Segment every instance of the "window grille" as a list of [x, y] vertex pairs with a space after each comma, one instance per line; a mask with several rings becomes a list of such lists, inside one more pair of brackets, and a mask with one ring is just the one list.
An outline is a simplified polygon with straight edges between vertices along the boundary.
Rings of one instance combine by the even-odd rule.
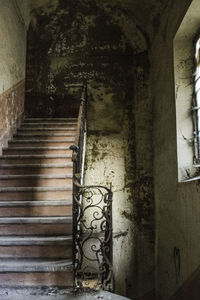
[[194, 139], [194, 164], [196, 165], [200, 165], [200, 36], [196, 39], [195, 44], [195, 64], [194, 83], [195, 81], [194, 88], [194, 94], [192, 106], [193, 116], [193, 125], [194, 131], [193, 129]]

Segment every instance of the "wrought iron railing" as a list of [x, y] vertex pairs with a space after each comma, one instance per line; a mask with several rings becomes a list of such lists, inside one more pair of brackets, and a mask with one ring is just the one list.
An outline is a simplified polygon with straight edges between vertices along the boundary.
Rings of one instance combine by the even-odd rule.
[[[72, 155], [72, 159], [74, 163], [74, 175], [76, 176], [76, 180], [82, 185], [83, 179], [84, 164], [85, 154], [86, 132], [86, 128], [87, 102], [87, 85], [82, 85], [82, 93], [80, 101], [80, 105], [78, 117], [77, 128], [75, 142], [75, 144], [70, 147], [73, 151]], [[81, 85], [75, 85], [77, 87]]]
[[87, 94], [87, 86], [83, 86], [83, 90], [81, 100], [79, 112], [76, 138], [75, 143], [71, 148], [73, 150], [72, 157], [74, 166], [73, 183], [73, 254], [75, 287], [80, 288], [86, 287], [96, 289], [100, 288], [111, 291], [113, 290], [113, 271], [112, 267], [113, 263], [112, 258], [112, 193], [111, 189], [103, 186], [98, 186], [94, 185], [88, 186], [83, 185], [83, 178], [85, 154], [86, 136]]
[[113, 289], [112, 254], [112, 194], [111, 190], [103, 186], [82, 186], [77, 183], [75, 183], [77, 189], [74, 195], [74, 206], [75, 228], [74, 227], [75, 255], [74, 259], [75, 267], [75, 280], [76, 286], [80, 288], [85, 287], [97, 289], [103, 288], [101, 289], [112, 291]]

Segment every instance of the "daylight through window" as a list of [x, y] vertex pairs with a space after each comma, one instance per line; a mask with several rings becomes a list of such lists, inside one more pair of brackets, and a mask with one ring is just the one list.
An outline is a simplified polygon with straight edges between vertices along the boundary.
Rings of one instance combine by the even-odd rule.
[[196, 165], [200, 165], [200, 36], [199, 36], [196, 41], [195, 54], [195, 75], [194, 73], [195, 79], [195, 91], [193, 99], [193, 108], [192, 106], [193, 113], [194, 133], [194, 164]]

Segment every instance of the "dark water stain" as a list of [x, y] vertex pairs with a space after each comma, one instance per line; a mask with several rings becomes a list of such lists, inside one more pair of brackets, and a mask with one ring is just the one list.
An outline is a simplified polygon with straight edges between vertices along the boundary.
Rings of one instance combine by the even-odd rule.
[[[131, 222], [137, 233], [134, 237], [134, 249], [140, 246], [141, 236], [145, 236], [146, 244], [154, 242], [154, 201], [152, 176], [147, 169], [144, 162], [143, 167], [138, 167], [138, 158], [137, 139], [143, 132], [137, 123], [136, 108], [139, 102], [145, 99], [147, 106], [140, 113], [143, 119], [143, 114], [152, 113], [148, 105], [150, 100], [147, 94], [149, 73], [149, 63], [147, 50], [137, 54], [128, 41], [120, 23], [116, 23], [112, 15], [107, 13], [103, 6], [97, 5], [97, 1], [85, 0], [60, 0], [58, 6], [54, 12], [34, 11], [37, 22], [36, 27], [32, 26], [29, 30], [27, 61], [26, 102], [26, 108], [31, 115], [33, 107], [37, 108], [34, 114], [42, 114], [59, 117], [63, 111], [67, 111], [71, 99], [66, 84], [88, 82], [89, 99], [88, 112], [88, 124], [96, 122], [100, 116], [102, 123], [112, 121], [120, 125], [120, 132], [124, 139], [125, 183], [124, 188], [128, 195], [126, 200], [131, 207], [130, 213], [122, 207], [122, 216]], [[95, 130], [89, 130], [88, 139], [93, 134], [96, 138], [93, 144], [90, 156], [86, 163], [86, 169], [93, 168], [93, 164], [100, 160], [105, 160], [110, 154], [101, 150], [108, 145], [100, 145], [101, 138], [105, 135], [112, 137], [115, 132], [116, 126], [107, 128], [94, 126]], [[130, 278], [134, 278], [136, 284], [139, 277], [140, 257], [135, 251], [129, 268]], [[96, 88], [99, 92], [103, 86], [103, 92], [100, 96], [96, 93], [90, 92]], [[154, 254], [150, 246], [147, 253], [151, 260]], [[144, 123], [146, 133], [151, 135], [151, 128]], [[65, 100], [65, 105], [60, 105], [60, 110], [54, 113], [58, 103], [63, 103]], [[127, 291], [133, 284], [127, 281]], [[102, 108], [103, 113], [98, 112], [98, 104]], [[112, 92], [112, 96], [108, 105], [107, 99]], [[151, 146], [144, 144], [144, 150], [147, 145], [151, 153]], [[52, 109], [50, 99], [53, 99], [54, 104]], [[109, 184], [109, 179], [105, 178], [106, 183]], [[73, 104], [76, 99], [72, 98]], [[150, 155], [147, 159], [151, 159]]]
[[[128, 42], [122, 29], [106, 11], [102, 6], [97, 5], [95, 1], [59, 1], [59, 4], [55, 11], [50, 13], [41, 12], [41, 10], [36, 10], [32, 12], [37, 20], [37, 25], [29, 27], [28, 38], [27, 67], [27, 76], [26, 91], [27, 99], [32, 95], [37, 95], [37, 99], [40, 95], [54, 96], [55, 101], [62, 94], [68, 94], [66, 84], [97, 81], [107, 87], [112, 87], [116, 95], [119, 87], [123, 88], [125, 92], [127, 88], [126, 84], [128, 79], [132, 74], [133, 50]], [[57, 66], [53, 65], [53, 58], [57, 58], [58, 62]], [[64, 63], [60, 60], [64, 57], [69, 61]]]
[[127, 219], [132, 222], [134, 219], [134, 215], [130, 213], [128, 213], [128, 212], [124, 210], [124, 211], [121, 212], [121, 215]]

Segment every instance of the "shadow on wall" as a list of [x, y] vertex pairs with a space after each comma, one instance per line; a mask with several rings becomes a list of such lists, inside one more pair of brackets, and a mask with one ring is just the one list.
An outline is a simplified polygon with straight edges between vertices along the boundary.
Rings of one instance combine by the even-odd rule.
[[81, 91], [80, 93], [76, 93], [76, 96], [68, 94], [66, 89], [66, 93], [61, 95], [45, 95], [38, 94], [40, 93], [26, 95], [25, 106], [25, 116], [29, 118], [35, 118], [33, 117], [42, 118], [64, 118], [68, 117], [77, 119], [80, 105]]
[[[25, 108], [26, 114], [30, 117], [42, 116], [63, 117], [71, 114], [75, 116], [77, 112], [76, 95], [77, 92], [69, 91], [67, 87], [68, 84], [96, 83], [106, 87], [117, 96], [119, 88], [123, 90], [127, 91], [128, 87], [127, 82], [133, 84], [133, 55], [137, 52], [144, 52], [146, 45], [144, 39], [138, 30], [135, 25], [131, 33], [129, 28], [131, 39], [136, 39], [135, 50], [132, 45], [125, 33], [125, 26], [130, 27], [130, 19], [126, 25], [128, 19], [121, 11], [119, 6], [114, 8], [104, 5], [99, 5], [98, 1], [58, 1], [57, 8], [49, 12], [42, 8], [33, 10], [32, 15], [33, 21], [30, 25], [28, 33], [27, 50], [26, 85], [26, 95]], [[116, 105], [122, 104], [123, 99], [115, 98]]]
[[87, 82], [89, 98], [88, 111], [88, 130], [85, 177], [86, 184], [99, 184], [106, 185], [112, 181], [114, 195], [113, 232], [127, 232], [126, 239], [122, 236], [115, 239], [113, 244], [114, 260], [115, 292], [133, 298], [139, 295], [145, 295], [154, 289], [154, 209], [152, 167], [152, 106], [149, 91], [149, 66], [146, 40], [136, 25], [133, 16], [129, 15], [128, 9], [122, 9], [124, 2], [87, 0], [67, 1], [59, 0], [56, 9], [47, 11], [42, 7], [31, 12], [34, 21], [30, 26], [28, 34], [25, 112], [31, 117], [67, 117], [67, 112], [71, 114], [74, 107], [75, 93], [67, 97], [67, 85]]

